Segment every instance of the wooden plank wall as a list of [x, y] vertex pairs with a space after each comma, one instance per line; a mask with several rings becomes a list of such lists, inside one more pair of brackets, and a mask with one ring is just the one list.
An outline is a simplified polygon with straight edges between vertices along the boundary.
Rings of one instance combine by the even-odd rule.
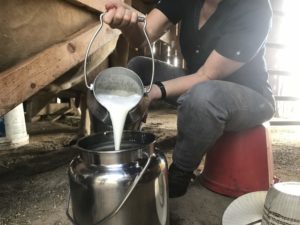
[[[287, 23], [287, 17], [290, 16], [290, 12], [284, 12], [284, 4], [294, 4], [296, 8], [297, 6], [293, 0], [271, 0], [273, 11], [273, 25], [268, 38], [266, 56], [267, 63], [270, 76], [269, 79], [271, 85], [275, 96], [277, 107], [275, 118], [281, 120], [278, 124], [283, 125], [288, 124], [299, 124], [300, 117], [297, 118], [296, 114], [300, 112], [300, 92], [296, 85], [300, 81], [298, 72], [297, 71], [297, 66], [295, 62], [295, 57], [297, 52], [296, 48], [297, 42], [290, 42], [296, 34], [297, 28], [292, 24], [293, 20]], [[275, 121], [274, 124], [277, 124]]]

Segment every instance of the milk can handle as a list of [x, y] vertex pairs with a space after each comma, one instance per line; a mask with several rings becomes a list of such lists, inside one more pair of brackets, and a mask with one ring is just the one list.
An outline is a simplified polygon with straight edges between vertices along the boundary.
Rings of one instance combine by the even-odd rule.
[[[149, 156], [147, 153], [143, 153], [148, 157], [148, 159], [144, 167], [140, 173], [136, 176], [133, 182], [127, 192], [124, 198], [119, 204], [112, 212], [102, 219], [94, 224], [92, 225], [100, 225], [104, 223], [110, 219], [117, 214], [126, 202], [141, 179], [148, 168], [150, 164], [152, 158], [156, 156], [155, 153], [153, 153]], [[69, 192], [69, 194], [66, 212], [67, 216], [71, 222], [75, 225], [81, 225], [77, 223], [70, 214], [69, 211], [70, 199], [71, 197]]]
[[[94, 41], [98, 34], [101, 30], [103, 26], [103, 17], [105, 14], [106, 13], [102, 13], [101, 15], [100, 13], [100, 24], [89, 43], [85, 56], [84, 63], [84, 69], [85, 83], [87, 88], [91, 90], [93, 90], [93, 84], [90, 84], [89, 86], [87, 79], [87, 61], [90, 49]], [[152, 71], [150, 84], [147, 90], [145, 90], [145, 93], [148, 94], [151, 90], [153, 84], [155, 67], [153, 50], [151, 46], [151, 43], [147, 34], [146, 30], [147, 22], [145, 17], [138, 16], [138, 22], [143, 22], [144, 24], [143, 28], [143, 32], [145, 36], [147, 42], [149, 46], [150, 51], [152, 60]]]

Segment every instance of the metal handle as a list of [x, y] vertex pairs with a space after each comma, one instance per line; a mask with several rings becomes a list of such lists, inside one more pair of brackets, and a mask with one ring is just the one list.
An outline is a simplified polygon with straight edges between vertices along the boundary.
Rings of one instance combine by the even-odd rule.
[[[135, 178], [133, 182], [127, 192], [124, 198], [114, 210], [109, 214], [99, 221], [92, 225], [100, 225], [104, 223], [110, 219], [117, 214], [126, 202], [141, 179], [148, 168], [150, 164], [152, 157], [156, 157], [155, 153], [153, 153], [149, 156], [148, 154], [144, 152], [144, 153], [148, 158], [147, 162], [146, 162], [145, 166], [142, 170]], [[70, 221], [75, 225], [81, 225], [77, 223], [70, 214], [69, 211], [70, 200], [71, 196], [69, 191], [69, 196], [67, 204], [66, 214]]]
[[[98, 34], [101, 30], [103, 26], [103, 17], [105, 14], [106, 13], [101, 13], [99, 19], [100, 17], [100, 24], [89, 43], [85, 56], [84, 65], [84, 69], [85, 83], [87, 88], [91, 90], [93, 90], [93, 84], [90, 84], [89, 86], [87, 79], [87, 60], [91, 46]], [[150, 84], [148, 89], [144, 91], [148, 94], [151, 91], [153, 83], [154, 77], [154, 73], [155, 67], [153, 50], [151, 46], [151, 43], [147, 34], [146, 30], [147, 22], [146, 17], [144, 17], [138, 16], [137, 22], [143, 22], [144, 24], [143, 28], [143, 32], [145, 36], [147, 43], [148, 43], [151, 54], [152, 62], [152, 75]]]
[[146, 17], [140, 16], [138, 16], [137, 21], [140, 22], [146, 22]]
[[152, 62], [152, 70], [151, 79], [149, 87], [145, 92], [147, 94], [151, 91], [154, 79], [155, 66], [153, 50], [151, 46], [151, 43], [148, 36], [146, 31], [147, 21], [145, 17], [139, 17], [138, 20], [143, 20], [144, 24], [143, 29], [144, 34], [150, 50]]

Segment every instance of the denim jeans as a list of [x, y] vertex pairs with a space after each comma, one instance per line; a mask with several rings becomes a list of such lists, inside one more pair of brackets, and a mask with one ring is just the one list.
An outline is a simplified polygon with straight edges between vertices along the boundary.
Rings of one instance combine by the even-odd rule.
[[[264, 96], [249, 88], [235, 83], [218, 80], [212, 80], [194, 85], [190, 90], [180, 96], [167, 99], [168, 102], [177, 105], [177, 139], [173, 155], [173, 161], [177, 167], [185, 171], [192, 171], [196, 169], [202, 158], [205, 154], [214, 144], [224, 131], [231, 131], [238, 132], [258, 125], [270, 119], [273, 115], [275, 110], [273, 98], [271, 93]], [[150, 84], [151, 74], [151, 59], [144, 57], [134, 57], [128, 64], [128, 68], [136, 72], [140, 77], [145, 85]], [[179, 68], [174, 67], [166, 63], [156, 60], [155, 63], [155, 81], [163, 81], [186, 75], [185, 71]]]

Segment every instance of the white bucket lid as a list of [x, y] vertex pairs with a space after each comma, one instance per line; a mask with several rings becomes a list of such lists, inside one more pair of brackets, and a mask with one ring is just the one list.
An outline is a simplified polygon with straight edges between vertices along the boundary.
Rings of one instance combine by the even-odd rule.
[[[262, 218], [263, 211], [265, 199], [266, 199], [267, 191], [258, 191], [260, 192], [255, 192], [246, 194], [236, 199], [228, 206], [223, 215], [222, 224], [225, 225], [244, 225], [257, 221], [261, 220]], [[260, 222], [259, 222], [254, 225], [259, 225], [262, 223]]]
[[295, 225], [300, 224], [300, 182], [282, 182], [274, 184], [268, 191], [262, 191], [249, 193], [242, 196], [236, 199], [228, 206], [223, 215], [222, 224], [225, 225], [258, 225], [271, 224], [278, 225], [282, 224]]

